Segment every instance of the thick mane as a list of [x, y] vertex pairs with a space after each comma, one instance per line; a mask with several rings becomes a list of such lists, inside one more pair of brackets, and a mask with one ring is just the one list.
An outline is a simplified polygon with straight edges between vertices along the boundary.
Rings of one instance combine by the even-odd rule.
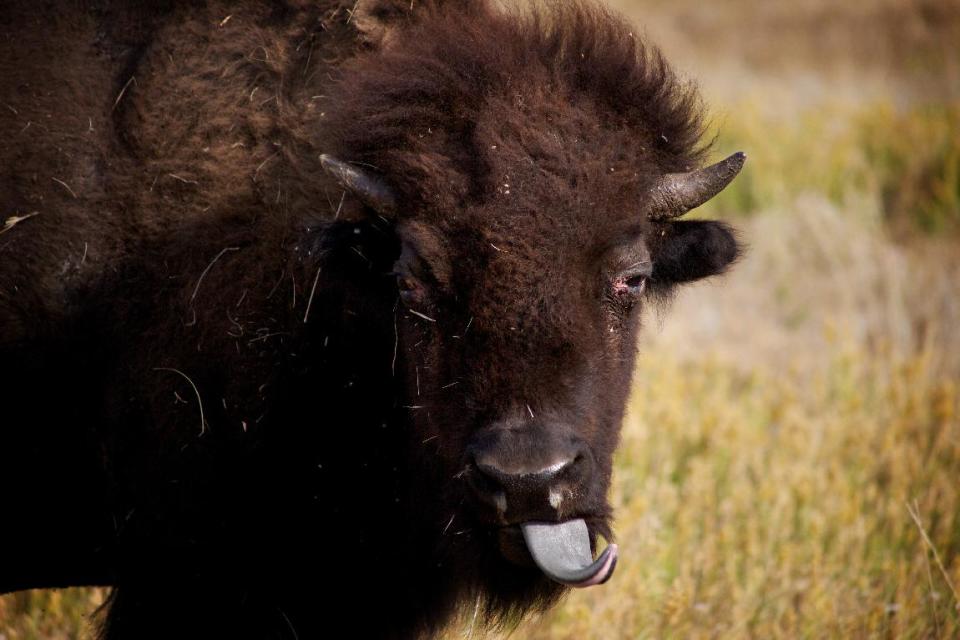
[[468, 8], [446, 5], [429, 8], [430, 15], [397, 28], [406, 30], [402, 37], [389, 38], [383, 48], [360, 56], [341, 69], [342, 77], [329, 95], [326, 146], [330, 152], [377, 167], [402, 190], [433, 185], [436, 190], [457, 190], [451, 202], [442, 202], [442, 194], [431, 194], [436, 204], [461, 205], [465, 199], [488, 191], [479, 187], [488, 168], [482, 164], [475, 129], [483, 111], [499, 99], [511, 102], [506, 115], [521, 119], [524, 112], [537, 109], [537, 103], [559, 99], [573, 105], [591, 106], [606, 129], [625, 131], [645, 141], [646, 161], [653, 160], [660, 171], [682, 171], [697, 164], [707, 148], [700, 143], [704, 128], [700, 100], [694, 87], [675, 76], [657, 49], [648, 44], [621, 19], [598, 4], [577, 1], [539, 5], [526, 11], [498, 8], [481, 1]]

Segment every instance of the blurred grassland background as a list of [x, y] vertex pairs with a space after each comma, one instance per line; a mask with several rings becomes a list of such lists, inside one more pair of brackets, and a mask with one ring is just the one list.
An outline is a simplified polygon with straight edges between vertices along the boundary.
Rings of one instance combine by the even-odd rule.
[[[750, 160], [735, 184], [698, 214], [732, 220], [750, 249], [732, 274], [685, 289], [668, 308], [648, 314], [633, 396], [615, 472], [613, 493], [621, 558], [614, 579], [604, 587], [571, 593], [560, 608], [493, 637], [550, 639], [673, 638], [960, 638], [960, 0], [769, 1], [611, 0], [663, 51], [678, 70], [699, 84], [710, 110], [717, 157], [742, 148]], [[102, 589], [23, 593], [0, 598], [0, 639], [90, 637], [89, 614], [105, 595]], [[487, 636], [467, 614], [448, 638]]]

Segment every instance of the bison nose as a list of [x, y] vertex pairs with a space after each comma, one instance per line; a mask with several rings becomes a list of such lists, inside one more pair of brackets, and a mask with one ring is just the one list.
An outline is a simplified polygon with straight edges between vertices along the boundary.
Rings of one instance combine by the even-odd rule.
[[500, 466], [496, 460], [491, 460], [489, 456], [482, 456], [474, 459], [474, 464], [478, 472], [494, 483], [504, 487], [519, 484], [529, 484], [534, 487], [545, 484], [549, 484], [551, 480], [576, 461], [576, 457], [568, 457], [538, 469], [524, 468], [519, 469], [513, 468], [508, 470]]
[[556, 520], [563, 509], [563, 503], [576, 493], [586, 479], [589, 458], [585, 447], [572, 444], [559, 450], [550, 451], [546, 456], [541, 449], [537, 454], [521, 457], [517, 455], [524, 448], [516, 449], [506, 442], [507, 446], [477, 448], [472, 451], [470, 485], [480, 499], [497, 510], [499, 519], [514, 522], [520, 522], [535, 519]]

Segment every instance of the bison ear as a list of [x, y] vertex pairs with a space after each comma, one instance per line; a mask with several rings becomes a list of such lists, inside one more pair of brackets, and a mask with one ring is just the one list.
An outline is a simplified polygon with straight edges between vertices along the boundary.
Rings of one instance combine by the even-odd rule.
[[721, 221], [683, 221], [655, 224], [656, 231], [650, 243], [653, 264], [652, 283], [667, 286], [701, 279], [723, 273], [740, 256], [741, 248], [736, 237], [736, 231]]

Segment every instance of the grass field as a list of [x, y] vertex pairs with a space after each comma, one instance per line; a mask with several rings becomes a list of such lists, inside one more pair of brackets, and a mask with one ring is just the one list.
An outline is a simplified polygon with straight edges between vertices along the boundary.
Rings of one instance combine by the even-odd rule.
[[[922, 336], [909, 300], [937, 290], [956, 299], [960, 278], [927, 280], [923, 270], [887, 280], [913, 258], [881, 242], [864, 243], [868, 232], [839, 218], [842, 212], [819, 200], [788, 212], [795, 218], [746, 225], [756, 246], [740, 277], [679, 299], [659, 336], [644, 350], [617, 468], [614, 498], [618, 506], [619, 574], [605, 589], [570, 595], [563, 609], [517, 632], [523, 638], [879, 638], [951, 638], [960, 636], [960, 560], [960, 382], [956, 347], [944, 352], [939, 329]], [[820, 267], [794, 254], [787, 266], [771, 268], [761, 232], [828, 244], [810, 248], [810, 257], [822, 251]], [[832, 268], [843, 269], [842, 249], [863, 250], [871, 245], [875, 251], [854, 254], [869, 265], [830, 282]], [[687, 340], [692, 331], [700, 345], [720, 340], [723, 346], [691, 348]], [[820, 238], [803, 231], [831, 222]]]
[[[710, 104], [719, 155], [743, 148], [751, 159], [737, 183], [701, 213], [733, 219], [751, 249], [735, 270], [723, 279], [688, 288], [667, 308], [650, 312], [616, 468], [613, 496], [621, 555], [616, 575], [606, 586], [570, 594], [559, 609], [499, 637], [547, 639], [676, 638], [960, 638], [960, 72], [960, 5], [878, 0], [836, 7], [822, 0], [767, 3], [761, 10], [741, 0], [705, 7], [700, 3], [617, 0], [687, 73], [697, 77]], [[0, 598], [0, 639], [86, 637], [88, 615], [106, 595], [98, 589], [18, 594]], [[449, 638], [492, 636], [467, 619], [450, 632]]]

